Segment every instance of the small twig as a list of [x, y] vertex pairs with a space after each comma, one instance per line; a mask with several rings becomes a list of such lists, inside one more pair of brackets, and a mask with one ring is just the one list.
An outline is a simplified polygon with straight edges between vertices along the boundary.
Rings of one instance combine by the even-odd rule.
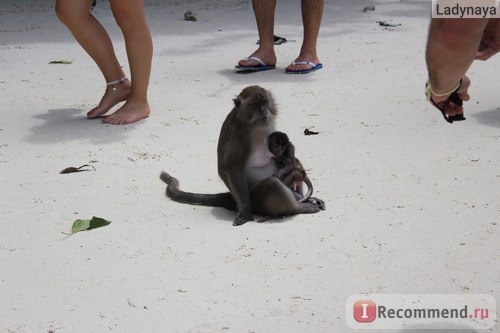
[[53, 60], [55, 61], [50, 61], [49, 64], [70, 64], [74, 61], [72, 60]]
[[392, 24], [385, 21], [377, 21], [377, 22], [380, 26], [387, 27], [397, 27], [402, 25], [400, 24]]
[[313, 131], [308, 128], [307, 127], [304, 131], [304, 135], [316, 135], [320, 133], [318, 132]]
[[59, 172], [61, 173], [60, 174], [74, 173], [77, 172], [86, 171], [90, 171], [88, 170], [80, 170], [85, 167], [89, 167], [93, 168], [94, 172], [95, 171], [97, 170], [91, 165], [86, 164], [79, 167], [68, 167]]

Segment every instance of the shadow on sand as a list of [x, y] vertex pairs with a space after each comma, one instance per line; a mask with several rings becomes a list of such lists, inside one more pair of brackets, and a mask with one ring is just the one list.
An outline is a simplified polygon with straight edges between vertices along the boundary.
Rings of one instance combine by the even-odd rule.
[[[82, 110], [76, 109], [51, 109], [45, 114], [39, 114], [32, 117], [42, 120], [41, 124], [35, 126], [30, 129], [31, 133], [25, 137], [25, 141], [34, 144], [50, 144], [76, 140], [80, 141], [89, 140], [96, 144], [105, 144], [125, 140], [127, 136], [124, 134], [130, 132], [130, 126], [122, 127], [118, 127], [111, 125], [102, 124], [100, 119], [87, 119]], [[127, 131], [123, 130], [128, 127]]]
[[500, 127], [500, 108], [496, 108], [496, 109], [478, 112], [474, 114], [470, 115], [470, 117], [475, 119], [481, 124], [490, 126], [495, 127]]

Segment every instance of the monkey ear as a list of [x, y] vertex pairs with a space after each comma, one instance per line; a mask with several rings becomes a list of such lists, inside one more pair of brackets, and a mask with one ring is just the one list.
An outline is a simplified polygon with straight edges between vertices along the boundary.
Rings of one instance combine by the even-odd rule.
[[238, 107], [241, 105], [241, 102], [239, 98], [237, 97], [238, 98], [234, 98], [233, 101], [235, 106]]

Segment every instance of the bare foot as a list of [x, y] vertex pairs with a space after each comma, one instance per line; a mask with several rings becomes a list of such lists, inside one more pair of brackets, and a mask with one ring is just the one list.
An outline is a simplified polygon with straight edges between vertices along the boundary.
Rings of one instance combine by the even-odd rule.
[[[108, 86], [103, 97], [97, 106], [87, 113], [87, 116], [89, 119], [96, 118], [106, 113], [113, 107], [119, 103], [126, 100], [129, 96], [131, 83], [128, 79], [123, 82], [117, 84], [113, 86]], [[114, 87], [117, 90], [113, 90]]]
[[[248, 57], [256, 57], [260, 59], [266, 63], [268, 65], [275, 65], [277, 60], [274, 50], [268, 51], [262, 51], [259, 49], [253, 53]], [[238, 62], [238, 66], [255, 66], [262, 65], [257, 61], [252, 59], [248, 59], [248, 60], [243, 59]]]
[[134, 123], [140, 120], [148, 117], [150, 113], [150, 108], [148, 102], [136, 102], [128, 100], [125, 104], [116, 111], [110, 115], [103, 118], [103, 123], [115, 125], [124, 125]]

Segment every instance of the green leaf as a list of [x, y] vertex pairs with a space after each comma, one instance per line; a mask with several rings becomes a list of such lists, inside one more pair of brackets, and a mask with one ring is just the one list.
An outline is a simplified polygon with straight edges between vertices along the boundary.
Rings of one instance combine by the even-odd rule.
[[93, 216], [91, 219], [78, 219], [74, 221], [72, 227], [71, 234], [74, 234], [81, 231], [94, 229], [97, 228], [105, 226], [110, 224], [112, 222], [105, 219]]
[[71, 231], [71, 234], [73, 234], [80, 231], [86, 230], [89, 228], [90, 224], [90, 219], [85, 220], [81, 219], [78, 219], [73, 222], [73, 223]]
[[89, 228], [86, 230], [89, 230], [105, 226], [110, 224], [112, 222], [105, 219], [93, 216], [89, 223]]

